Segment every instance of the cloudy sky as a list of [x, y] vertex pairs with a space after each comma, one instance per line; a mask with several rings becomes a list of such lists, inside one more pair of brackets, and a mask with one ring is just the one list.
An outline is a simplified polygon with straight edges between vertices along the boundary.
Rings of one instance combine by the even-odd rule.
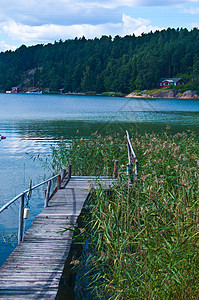
[[161, 0], [16, 0], [0, 0], [0, 51], [4, 51], [9, 49], [13, 50], [24, 44], [28, 46], [40, 43], [44, 44], [62, 39], [63, 40], [84, 36], [87, 38], [101, 37], [103, 35], [109, 35], [113, 36], [118, 35], [123, 36], [131, 34], [139, 35], [143, 32], [155, 31], [170, 27], [174, 28], [181, 27], [191, 29], [199, 26], [199, 0], [169, 0], [165, 1]]

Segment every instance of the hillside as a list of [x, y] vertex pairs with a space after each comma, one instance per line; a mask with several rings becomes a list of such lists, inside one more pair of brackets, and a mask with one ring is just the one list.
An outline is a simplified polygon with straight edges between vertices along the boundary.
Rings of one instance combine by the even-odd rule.
[[52, 44], [43, 45], [43, 44], [27, 47], [23, 45], [15, 51], [7, 51], [4, 53], [0, 53], [0, 91], [10, 90], [14, 86], [19, 87], [21, 91], [25, 91], [34, 89], [41, 90], [48, 88], [52, 91], [58, 91], [63, 88], [65, 92], [84, 92], [93, 91], [97, 93], [108, 92], [119, 92], [127, 94], [136, 90], [150, 89], [157, 88], [158, 82], [160, 78], [171, 77], [181, 77], [187, 82], [195, 82], [194, 90], [199, 90], [199, 86], [197, 78], [199, 78], [199, 30], [195, 28], [189, 32], [187, 29], [174, 29], [168, 28], [167, 30], [157, 31], [155, 33], [143, 34], [139, 37], [131, 36], [119, 37], [103, 36], [99, 39], [87, 40], [85, 38], [55, 42]]

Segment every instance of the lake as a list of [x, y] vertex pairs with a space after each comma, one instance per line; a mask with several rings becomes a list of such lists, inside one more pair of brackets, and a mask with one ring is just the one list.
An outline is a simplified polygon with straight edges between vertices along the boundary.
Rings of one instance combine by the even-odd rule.
[[[29, 187], [30, 179], [36, 184], [44, 179], [51, 177], [51, 171], [43, 168], [43, 163], [38, 159], [32, 159], [39, 154], [43, 161], [50, 156], [51, 150], [51, 146], [56, 144], [62, 135], [67, 142], [73, 136], [77, 136], [77, 130], [79, 130], [79, 135], [85, 137], [89, 137], [91, 133], [97, 131], [103, 134], [118, 131], [124, 135], [127, 128], [142, 133], [146, 131], [153, 132], [159, 132], [169, 126], [172, 133], [185, 130], [190, 130], [199, 135], [199, 100], [161, 99], [136, 99], [113, 97], [54, 95], [3, 94], [0, 94], [0, 134], [6, 135], [6, 140], [0, 141], [0, 207], [21, 192]], [[18, 216], [18, 202], [0, 215], [0, 265], [4, 262], [7, 257], [13, 250], [12, 245], [16, 246], [16, 239]], [[36, 215], [42, 210], [44, 199], [44, 190], [41, 189], [34, 192], [28, 205], [31, 205], [31, 215], [26, 225], [28, 227]]]

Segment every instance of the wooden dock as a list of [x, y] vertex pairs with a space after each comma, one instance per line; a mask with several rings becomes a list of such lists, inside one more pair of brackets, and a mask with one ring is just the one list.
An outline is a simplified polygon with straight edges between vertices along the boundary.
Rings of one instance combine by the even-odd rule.
[[68, 184], [59, 189], [50, 201], [48, 207], [44, 208], [42, 212], [36, 217], [31, 226], [24, 236], [24, 240], [16, 248], [0, 269], [0, 298], [8, 299], [56, 299], [60, 280], [63, 272], [65, 262], [68, 256], [72, 239], [70, 230], [61, 234], [61, 231], [72, 224], [76, 224], [77, 219], [80, 214], [85, 201], [89, 194], [90, 186], [96, 187], [99, 183], [107, 190], [113, 183], [113, 179], [104, 178], [86, 177], [75, 176], [70, 178]]

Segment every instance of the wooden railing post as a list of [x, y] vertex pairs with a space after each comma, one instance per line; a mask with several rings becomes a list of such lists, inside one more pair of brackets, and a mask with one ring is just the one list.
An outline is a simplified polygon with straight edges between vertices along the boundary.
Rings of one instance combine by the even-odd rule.
[[127, 171], [127, 175], [130, 176], [131, 174], [131, 159], [132, 161], [131, 151], [128, 139], [127, 141], [127, 145], [128, 153], [128, 158]]
[[24, 200], [25, 194], [23, 194], [20, 199], [19, 214], [19, 219], [18, 234], [18, 245], [23, 239], [23, 223], [24, 207]]
[[48, 204], [50, 196], [51, 182], [51, 180], [47, 182], [47, 189], [45, 195], [45, 206], [43, 207], [48, 207]]
[[61, 176], [61, 182], [63, 180], [66, 174], [66, 169], [62, 169]]
[[129, 164], [127, 164], [127, 169], [126, 173], [129, 177], [130, 173], [130, 169], [131, 165]]
[[117, 178], [118, 176], [118, 170], [119, 162], [120, 161], [116, 160], [114, 162], [114, 167], [113, 178]]
[[57, 180], [57, 189], [60, 189], [61, 185], [61, 175], [58, 175]]
[[72, 165], [70, 163], [68, 166], [68, 178], [71, 178]]
[[138, 171], [138, 161], [136, 158], [135, 163], [135, 181], [137, 181]]

